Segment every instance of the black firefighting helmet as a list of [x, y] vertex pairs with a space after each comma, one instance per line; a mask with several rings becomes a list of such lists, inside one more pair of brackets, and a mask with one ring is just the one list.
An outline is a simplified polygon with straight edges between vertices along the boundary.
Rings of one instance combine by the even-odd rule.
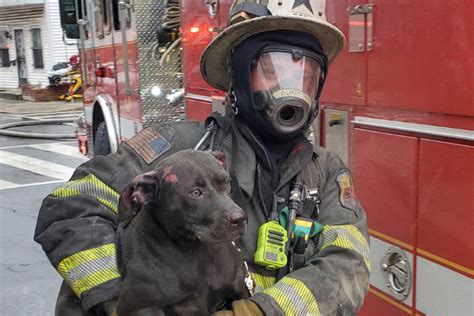
[[327, 22], [325, 12], [326, 0], [236, 0], [230, 10], [228, 27], [215, 38], [206, 48], [201, 59], [201, 70], [203, 77], [211, 86], [223, 91], [228, 91], [231, 83], [230, 70], [230, 58], [234, 49], [243, 42], [257, 34], [274, 31], [282, 32], [286, 30], [309, 35], [318, 40], [324, 54], [330, 63], [342, 49], [345, 41], [343, 33], [335, 26]]

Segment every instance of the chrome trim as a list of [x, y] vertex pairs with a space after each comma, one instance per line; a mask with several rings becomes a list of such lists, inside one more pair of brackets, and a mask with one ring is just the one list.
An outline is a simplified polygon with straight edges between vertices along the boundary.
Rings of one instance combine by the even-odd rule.
[[470, 141], [474, 141], [474, 131], [452, 128], [430, 125], [404, 122], [389, 120], [370, 118], [369, 117], [355, 116], [351, 123], [363, 126], [377, 127], [382, 128], [401, 131], [417, 133], [435, 136], [445, 137], [466, 140]]
[[402, 301], [406, 299], [411, 291], [413, 278], [409, 260], [404, 251], [400, 248], [396, 246], [391, 246], [386, 252], [380, 263], [380, 267], [386, 284], [390, 291], [392, 296], [397, 300]]
[[131, 6], [123, 1], [119, 1], [118, 5], [119, 7], [119, 18], [121, 31], [122, 43], [121, 42], [122, 48], [122, 61], [125, 83], [124, 81], [125, 87], [125, 94], [129, 97], [132, 93], [130, 85], [129, 62], [128, 49], [128, 45], [126, 33], [127, 31], [125, 14], [127, 9], [131, 8]]
[[80, 44], [81, 64], [81, 69], [83, 81], [83, 84], [88, 84], [89, 82], [88, 78], [86, 54], [85, 41], [86, 34], [84, 29], [85, 27], [85, 23], [82, 19], [78, 19], [80, 20], [77, 20], [77, 24], [81, 27], [79, 28], [80, 38]]
[[195, 99], [196, 100], [208, 102], [212, 102], [212, 98], [208, 96], [195, 94], [191, 93], [187, 93], [186, 95], [185, 93], [185, 98]]
[[114, 118], [112, 110], [112, 106], [107, 97], [103, 95], [97, 95], [95, 102], [97, 102], [101, 108], [106, 126], [110, 144], [111, 152], [113, 153], [117, 151], [118, 147], [118, 135], [116, 129], [116, 123], [114, 122]]

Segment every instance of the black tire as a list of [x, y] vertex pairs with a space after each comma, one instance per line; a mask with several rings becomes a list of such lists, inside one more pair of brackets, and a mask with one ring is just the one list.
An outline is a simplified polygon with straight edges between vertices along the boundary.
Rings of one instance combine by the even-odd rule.
[[96, 133], [96, 135], [94, 141], [94, 156], [105, 156], [111, 153], [109, 138], [108, 136], [107, 129], [105, 122], [101, 122], [98, 127]]
[[55, 76], [50, 79], [50, 83], [56, 86], [58, 86], [61, 82], [61, 77], [57, 76]]

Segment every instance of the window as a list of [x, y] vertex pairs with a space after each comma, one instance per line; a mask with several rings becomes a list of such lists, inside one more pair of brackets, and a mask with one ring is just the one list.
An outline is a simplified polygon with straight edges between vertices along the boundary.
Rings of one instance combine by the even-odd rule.
[[79, 26], [84, 29], [84, 35], [85, 39], [89, 39], [89, 30], [91, 30], [92, 32], [90, 25], [91, 24], [88, 18], [87, 6], [86, 1], [82, 0], [70, 0], [73, 1], [77, 4], [77, 18], [81, 20], [83, 20], [82, 21], [84, 25]]
[[10, 67], [9, 50], [9, 46], [7, 42], [9, 36], [9, 32], [5, 29], [0, 29], [0, 66], [3, 67]]
[[118, 4], [119, 0], [112, 0], [113, 18], [114, 29], [117, 31], [120, 30], [120, 23], [119, 12], [119, 8]]
[[109, 34], [110, 32], [110, 24], [108, 19], [107, 0], [97, 0], [96, 2], [95, 17], [95, 24], [97, 37], [101, 39], [104, 38], [104, 34]]
[[106, 0], [100, 0], [98, 1], [102, 1], [103, 15], [103, 21], [105, 29], [106, 34], [109, 34], [111, 30], [111, 28], [108, 15], [109, 9], [107, 6], [108, 5], [108, 1]]
[[42, 43], [41, 38], [41, 29], [39, 28], [33, 28], [32, 30], [31, 28], [32, 44], [33, 60], [33, 64], [34, 68], [39, 69], [40, 69], [44, 68], [43, 59]]

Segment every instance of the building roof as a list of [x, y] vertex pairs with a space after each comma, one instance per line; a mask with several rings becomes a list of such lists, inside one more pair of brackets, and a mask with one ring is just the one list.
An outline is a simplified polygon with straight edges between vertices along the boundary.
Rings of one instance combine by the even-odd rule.
[[7, 6], [0, 6], [0, 16], [1, 26], [5, 26], [12, 22], [17, 22], [23, 20], [28, 20], [34, 18], [42, 17], [44, 9], [44, 2], [39, 4], [26, 4]]

